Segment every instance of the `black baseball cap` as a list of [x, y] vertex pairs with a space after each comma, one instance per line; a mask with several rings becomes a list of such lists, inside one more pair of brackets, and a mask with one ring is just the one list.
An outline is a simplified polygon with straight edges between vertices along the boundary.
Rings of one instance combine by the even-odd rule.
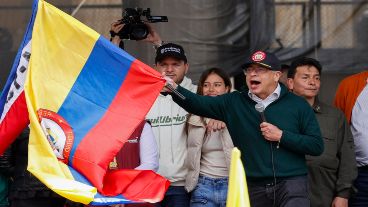
[[182, 60], [186, 63], [187, 62], [187, 58], [184, 51], [183, 47], [179, 45], [172, 43], [168, 43], [161, 46], [157, 49], [156, 54], [155, 63], [162, 61], [164, 58], [168, 57], [172, 57], [177, 59]]
[[257, 51], [255, 52], [247, 58], [245, 64], [242, 65], [242, 68], [245, 69], [250, 65], [253, 64], [257, 64], [275, 71], [281, 71], [281, 65], [280, 61], [273, 53], [262, 51]]

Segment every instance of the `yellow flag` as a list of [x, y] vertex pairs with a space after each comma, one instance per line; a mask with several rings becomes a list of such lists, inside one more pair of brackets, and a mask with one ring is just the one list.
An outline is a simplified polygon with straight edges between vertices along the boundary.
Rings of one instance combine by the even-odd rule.
[[240, 152], [237, 148], [233, 148], [232, 153], [230, 169], [229, 180], [228, 188], [227, 203], [226, 207], [250, 207], [250, 203], [249, 198], [247, 185], [245, 173], [242, 162], [240, 158], [241, 153]]

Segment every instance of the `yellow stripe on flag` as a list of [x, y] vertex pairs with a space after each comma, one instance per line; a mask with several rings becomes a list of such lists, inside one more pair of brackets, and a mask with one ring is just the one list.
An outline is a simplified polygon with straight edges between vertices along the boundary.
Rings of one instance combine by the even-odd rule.
[[[38, 93], [33, 94], [34, 100], [38, 100], [37, 104], [38, 108], [45, 108], [52, 111], [57, 112], [67, 96], [86, 62], [94, 46], [100, 35], [94, 31], [60, 10], [44, 1], [40, 0], [38, 4], [38, 10], [33, 29], [31, 52], [30, 72], [28, 74], [33, 77], [27, 77], [32, 79], [32, 89]], [[51, 98], [45, 97], [44, 94], [56, 94]], [[32, 70], [32, 68], [37, 68], [37, 70]]]
[[247, 185], [245, 173], [242, 162], [240, 158], [241, 153], [240, 152], [237, 148], [233, 148], [232, 153], [230, 169], [229, 180], [228, 189], [227, 202], [226, 206], [229, 207], [250, 207], [250, 203], [249, 198]]

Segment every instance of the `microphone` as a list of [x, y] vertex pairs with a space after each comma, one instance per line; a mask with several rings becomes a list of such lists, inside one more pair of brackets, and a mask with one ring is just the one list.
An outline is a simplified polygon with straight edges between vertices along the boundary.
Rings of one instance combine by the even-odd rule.
[[260, 114], [262, 122], [266, 122], [265, 114], [264, 113], [265, 108], [263, 104], [261, 103], [257, 103], [255, 106], [256, 112], [257, 110]]

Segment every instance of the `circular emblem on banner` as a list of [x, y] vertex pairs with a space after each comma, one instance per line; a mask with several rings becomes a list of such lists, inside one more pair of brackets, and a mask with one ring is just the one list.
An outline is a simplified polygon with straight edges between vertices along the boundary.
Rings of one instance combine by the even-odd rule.
[[265, 53], [261, 51], [259, 51], [255, 52], [252, 56], [252, 60], [255, 62], [259, 62], [262, 61], [266, 58], [266, 54]]
[[52, 111], [45, 109], [39, 109], [37, 112], [41, 127], [48, 141], [51, 146], [53, 151], [59, 160], [67, 164], [74, 140], [74, 135], [72, 129], [65, 119], [58, 114]]

